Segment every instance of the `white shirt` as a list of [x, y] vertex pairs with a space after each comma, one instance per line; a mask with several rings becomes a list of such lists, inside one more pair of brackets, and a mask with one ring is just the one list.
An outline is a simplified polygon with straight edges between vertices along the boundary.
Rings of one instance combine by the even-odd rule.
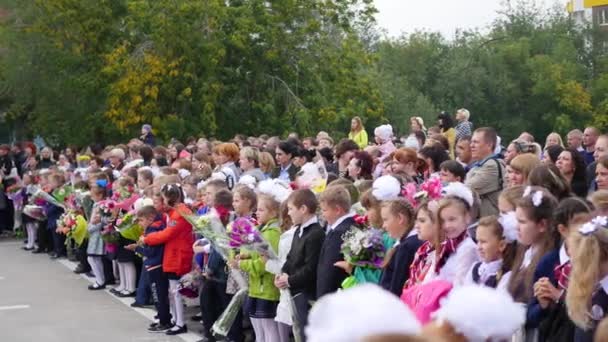
[[312, 218], [300, 225], [299, 236], [301, 238], [303, 234], [304, 229], [316, 223], [318, 223], [318, 218], [315, 216], [312, 217]]
[[461, 242], [454, 253], [449, 256], [445, 264], [441, 269], [437, 277], [440, 279], [450, 281], [456, 286], [462, 285], [465, 281], [468, 271], [479, 259], [476, 243], [469, 237], [468, 237]]
[[559, 251], [559, 257], [560, 265], [563, 265], [570, 261], [569, 255], [567, 253], [565, 246], [565, 244], [562, 244]]
[[608, 276], [607, 276], [600, 280], [599, 284], [602, 288], [604, 291], [604, 292], [608, 293]]
[[519, 269], [523, 269], [529, 267], [536, 253], [537, 249], [535, 246], [530, 246], [525, 252], [523, 262], [522, 260], [521, 268]]
[[[482, 262], [478, 269], [479, 275], [479, 284], [483, 285], [491, 276], [495, 276], [502, 267], [502, 259], [499, 259], [488, 263]], [[475, 284], [474, 280], [473, 273], [476, 263], [470, 268], [470, 269], [464, 282], [466, 284]]]
[[355, 215], [351, 213], [349, 213], [337, 219], [334, 223], [335, 224], [328, 224], [328, 228], [327, 232], [329, 232], [336, 228], [339, 225], [344, 221], [349, 218]]
[[[287, 231], [280, 235], [278, 259], [270, 259], [266, 261], [265, 268], [266, 271], [276, 275], [280, 275], [283, 265], [285, 262], [291, 248], [292, 241], [296, 230], [295, 225]], [[292, 324], [291, 313], [289, 306], [289, 291], [281, 290], [280, 293], [280, 300], [277, 309], [277, 314], [275, 318], [275, 321], [290, 325]]]

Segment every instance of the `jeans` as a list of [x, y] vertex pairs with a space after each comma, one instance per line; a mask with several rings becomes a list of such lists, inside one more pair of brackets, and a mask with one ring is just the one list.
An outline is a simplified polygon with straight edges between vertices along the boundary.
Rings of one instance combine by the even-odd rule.
[[151, 297], [151, 286], [148, 272], [144, 266], [142, 266], [140, 276], [136, 293], [135, 301], [137, 304], [146, 305], [152, 302]]

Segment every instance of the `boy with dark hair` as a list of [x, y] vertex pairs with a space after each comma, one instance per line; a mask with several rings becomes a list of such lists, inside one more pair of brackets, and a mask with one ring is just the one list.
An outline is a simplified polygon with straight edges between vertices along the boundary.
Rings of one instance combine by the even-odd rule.
[[448, 160], [441, 163], [440, 168], [440, 173], [441, 181], [446, 183], [453, 182], [464, 182], [466, 176], [466, 172], [462, 164], [455, 160]]

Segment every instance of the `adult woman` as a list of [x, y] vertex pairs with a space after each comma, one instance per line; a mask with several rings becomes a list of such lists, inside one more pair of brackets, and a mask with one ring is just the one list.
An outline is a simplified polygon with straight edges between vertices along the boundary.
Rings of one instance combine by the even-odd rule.
[[351, 120], [351, 129], [349, 133], [348, 138], [356, 143], [359, 147], [361, 149], [365, 148], [368, 144], [368, 136], [363, 125], [362, 126], [362, 121], [360, 117], [356, 116]]
[[37, 161], [36, 157], [37, 149], [35, 145], [32, 142], [28, 142], [24, 144], [25, 146], [24, 150], [25, 154], [25, 160], [21, 166], [22, 172], [25, 173], [28, 171], [32, 171], [36, 169], [37, 167]]
[[597, 163], [596, 170], [596, 178], [595, 180], [597, 184], [597, 190], [608, 190], [608, 156], [604, 156], [599, 159]]
[[551, 165], [539, 165], [531, 171], [528, 177], [528, 185], [542, 187], [546, 189], [550, 192], [560, 201], [571, 196], [571, 191], [569, 182], [564, 177], [555, 165], [549, 164]]
[[419, 184], [423, 182], [423, 178], [419, 172], [421, 168], [419, 159], [417, 154], [415, 150], [408, 148], [400, 148], [394, 152], [393, 157], [392, 173], [403, 173], [410, 177]]
[[350, 161], [348, 165], [348, 176], [357, 184], [363, 180], [372, 180], [373, 159], [367, 152], [363, 151], [356, 151], [353, 157]]
[[526, 153], [517, 156], [513, 159], [507, 167], [507, 181], [508, 187], [511, 187], [521, 185], [525, 185], [527, 181], [529, 175], [532, 170], [536, 167], [541, 164], [540, 160], [534, 154]]
[[41, 150], [40, 159], [40, 160], [37, 165], [38, 169], [46, 169], [50, 168], [55, 165], [55, 162], [52, 157], [53, 157], [52, 153], [53, 153], [52, 149], [49, 147], [45, 147]]
[[226, 181], [230, 190], [232, 189], [239, 179], [242, 171], [235, 164], [239, 159], [239, 149], [237, 145], [233, 143], [221, 143], [213, 148], [213, 152], [212, 157], [216, 166], [214, 172], [223, 173], [226, 177]]
[[454, 159], [454, 151], [456, 136], [456, 131], [454, 127], [454, 123], [452, 118], [449, 114], [445, 112], [441, 112], [438, 116], [437, 121], [438, 119], [438, 125], [441, 130], [441, 134], [447, 138], [449, 143], [449, 153], [451, 158]]
[[359, 151], [359, 146], [353, 141], [349, 139], [343, 139], [337, 144], [335, 151], [335, 157], [337, 160], [328, 170], [328, 172], [332, 172], [340, 177], [345, 177], [347, 173], [350, 161], [356, 152]]
[[410, 126], [411, 132], [423, 132], [425, 135], [427, 130], [424, 124], [424, 120], [420, 117], [416, 116], [410, 118]]
[[[191, 271], [192, 266], [193, 252], [192, 246], [194, 242], [193, 234], [191, 224], [182, 216], [191, 214], [190, 210], [183, 203], [184, 195], [180, 185], [176, 184], [166, 184], [161, 189], [164, 206], [169, 217], [167, 227], [163, 230], [159, 232], [149, 234], [145, 237], [140, 238], [140, 241], [151, 246], [164, 245], [164, 250], [162, 266], [163, 272], [163, 279], [160, 281], [166, 286], [158, 286], [158, 296], [166, 296], [171, 295], [173, 299], [171, 302], [172, 308], [175, 315], [175, 326], [166, 332], [167, 335], [175, 335], [187, 332], [187, 328], [185, 322], [183, 302], [180, 294], [177, 290], [180, 277]], [[169, 308], [162, 308], [168, 316]], [[168, 290], [166, 285], [168, 281]]]
[[564, 150], [563, 146], [557, 145], [552, 145], [548, 147], [544, 150], [542, 161], [545, 164], [556, 164], [559, 156]]
[[439, 144], [434, 144], [432, 145], [428, 145], [422, 148], [417, 154], [425, 161], [428, 177], [439, 176], [440, 166], [444, 161], [450, 160], [449, 156], [443, 146]]
[[240, 152], [239, 165], [243, 171], [243, 175], [249, 175], [255, 178], [257, 182], [263, 181], [266, 177], [259, 167], [259, 152], [256, 148], [250, 147], [244, 147]]
[[586, 167], [582, 155], [574, 149], [570, 148], [562, 151], [557, 159], [556, 166], [564, 177], [570, 184], [572, 191], [578, 196], [585, 197], [587, 193], [585, 174]]
[[271, 178], [272, 173], [276, 166], [273, 156], [268, 152], [259, 152], [259, 163], [260, 169], [263, 173], [265, 177], [265, 179]]

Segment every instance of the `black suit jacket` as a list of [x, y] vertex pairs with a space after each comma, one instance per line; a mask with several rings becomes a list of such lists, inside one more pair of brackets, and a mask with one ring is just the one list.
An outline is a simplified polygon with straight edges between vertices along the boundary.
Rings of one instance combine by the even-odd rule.
[[[291, 164], [287, 171], [289, 175], [290, 181], [295, 181], [297, 173], [299, 172], [299, 168], [293, 164]], [[281, 170], [281, 166], [274, 168], [271, 174], [271, 178], [276, 179], [274, 178], [279, 178]]]
[[322, 246], [317, 269], [317, 298], [321, 298], [323, 295], [335, 292], [340, 288], [343, 281], [349, 276], [345, 271], [335, 266], [335, 262], [344, 260], [344, 256], [341, 252], [341, 247], [343, 240], [342, 236], [346, 232], [350, 230], [355, 223], [352, 217], [349, 217], [332, 230], [328, 232]]
[[[287, 256], [286, 262], [283, 266], [282, 271], [289, 275], [288, 281], [292, 295], [304, 292], [312, 298], [314, 298], [316, 291], [317, 268], [322, 245], [325, 238], [325, 232], [318, 222], [306, 227], [297, 229], [294, 234], [290, 251]], [[302, 229], [302, 237], [299, 236]]]

